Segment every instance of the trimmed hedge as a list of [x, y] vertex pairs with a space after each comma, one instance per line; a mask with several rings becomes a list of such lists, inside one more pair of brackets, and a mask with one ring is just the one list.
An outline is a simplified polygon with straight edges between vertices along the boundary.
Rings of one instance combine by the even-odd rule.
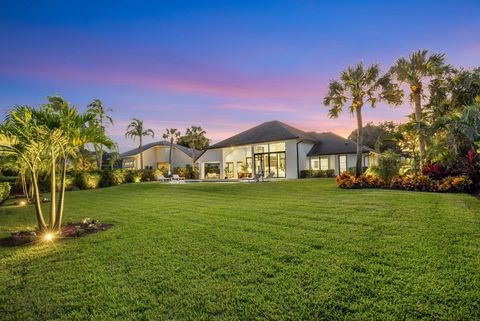
[[11, 188], [10, 183], [6, 182], [0, 182], [0, 204], [1, 204], [6, 200], [7, 200], [10, 195]]
[[334, 169], [330, 169], [328, 170], [301, 170], [300, 173], [300, 178], [318, 178], [331, 177], [335, 177], [335, 171]]

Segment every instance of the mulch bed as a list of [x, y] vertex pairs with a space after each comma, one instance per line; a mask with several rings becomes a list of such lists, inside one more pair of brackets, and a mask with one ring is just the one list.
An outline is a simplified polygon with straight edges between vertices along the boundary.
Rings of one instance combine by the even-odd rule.
[[0, 239], [0, 247], [12, 247], [38, 243], [53, 242], [74, 239], [105, 231], [113, 227], [113, 224], [108, 224], [100, 223], [94, 224], [81, 222], [83, 223], [71, 223], [63, 226], [60, 232], [55, 235], [54, 241], [45, 241], [39, 238], [39, 231], [28, 231], [12, 232], [12, 236], [5, 237]]

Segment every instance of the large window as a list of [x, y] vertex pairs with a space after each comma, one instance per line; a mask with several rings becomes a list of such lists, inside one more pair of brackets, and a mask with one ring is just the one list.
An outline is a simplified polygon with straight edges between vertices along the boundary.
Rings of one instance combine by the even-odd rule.
[[206, 163], [204, 164], [204, 168], [205, 178], [208, 179], [219, 179], [220, 177], [220, 163]]
[[228, 162], [226, 163], [225, 172], [225, 177], [229, 179], [234, 177], [234, 163], [232, 162]]
[[310, 161], [310, 166], [312, 170], [318, 170], [319, 168], [319, 159], [315, 158], [311, 158]]
[[328, 156], [326, 157], [320, 157], [320, 169], [323, 170], [328, 170], [329, 168], [329, 160]]
[[347, 171], [347, 156], [345, 155], [340, 155], [339, 158], [339, 169], [340, 173]]
[[261, 173], [265, 176], [273, 172], [273, 177], [277, 177], [282, 178], [286, 177], [286, 168], [285, 147], [285, 143], [282, 142], [280, 143], [262, 144], [254, 146], [254, 169], [256, 174]]

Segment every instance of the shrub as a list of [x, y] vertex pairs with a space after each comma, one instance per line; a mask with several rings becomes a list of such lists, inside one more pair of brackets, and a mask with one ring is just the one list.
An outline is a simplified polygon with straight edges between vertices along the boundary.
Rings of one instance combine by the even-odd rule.
[[142, 171], [133, 170], [129, 170], [127, 171], [126, 172], [125, 179], [126, 183], [136, 183], [141, 182], [142, 176]]
[[316, 178], [331, 177], [335, 177], [335, 170], [331, 169], [327, 170], [301, 170], [300, 173], [300, 178]]
[[344, 172], [337, 176], [336, 181], [337, 185], [341, 188], [354, 188], [355, 186], [355, 176], [348, 172]]
[[445, 177], [438, 185], [437, 189], [441, 192], [465, 192], [470, 191], [473, 186], [473, 182], [469, 177], [465, 175], [460, 175], [462, 176], [450, 177]]
[[375, 170], [377, 173], [385, 182], [390, 183], [393, 178], [398, 175], [401, 163], [399, 155], [391, 151], [387, 151], [381, 155], [378, 159], [378, 166], [373, 168], [372, 171]]
[[329, 169], [327, 170], [326, 171], [326, 176], [329, 177], [335, 177], [335, 170], [333, 169]]
[[102, 172], [102, 177], [101, 186], [104, 187], [113, 186], [123, 184], [127, 181], [126, 180], [127, 173], [125, 170], [121, 169], [117, 169], [115, 170], [106, 170]]
[[382, 178], [369, 175], [362, 175], [357, 178], [352, 174], [348, 172], [344, 172], [336, 178], [337, 185], [341, 188], [380, 188], [385, 186], [385, 182]]
[[102, 177], [101, 173], [95, 172], [78, 172], [76, 176], [76, 185], [81, 189], [91, 189], [98, 188], [100, 184]]
[[7, 200], [10, 194], [11, 188], [10, 183], [6, 182], [0, 182], [0, 204], [1, 204], [6, 200]]

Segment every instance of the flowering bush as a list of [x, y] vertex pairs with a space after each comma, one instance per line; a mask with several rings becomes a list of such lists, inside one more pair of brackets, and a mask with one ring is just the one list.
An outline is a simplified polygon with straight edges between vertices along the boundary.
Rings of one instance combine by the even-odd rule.
[[462, 176], [452, 177], [447, 177], [442, 180], [439, 184], [438, 187], [438, 191], [443, 192], [464, 192], [468, 191], [472, 188], [473, 182], [469, 177], [465, 175], [460, 175]]

